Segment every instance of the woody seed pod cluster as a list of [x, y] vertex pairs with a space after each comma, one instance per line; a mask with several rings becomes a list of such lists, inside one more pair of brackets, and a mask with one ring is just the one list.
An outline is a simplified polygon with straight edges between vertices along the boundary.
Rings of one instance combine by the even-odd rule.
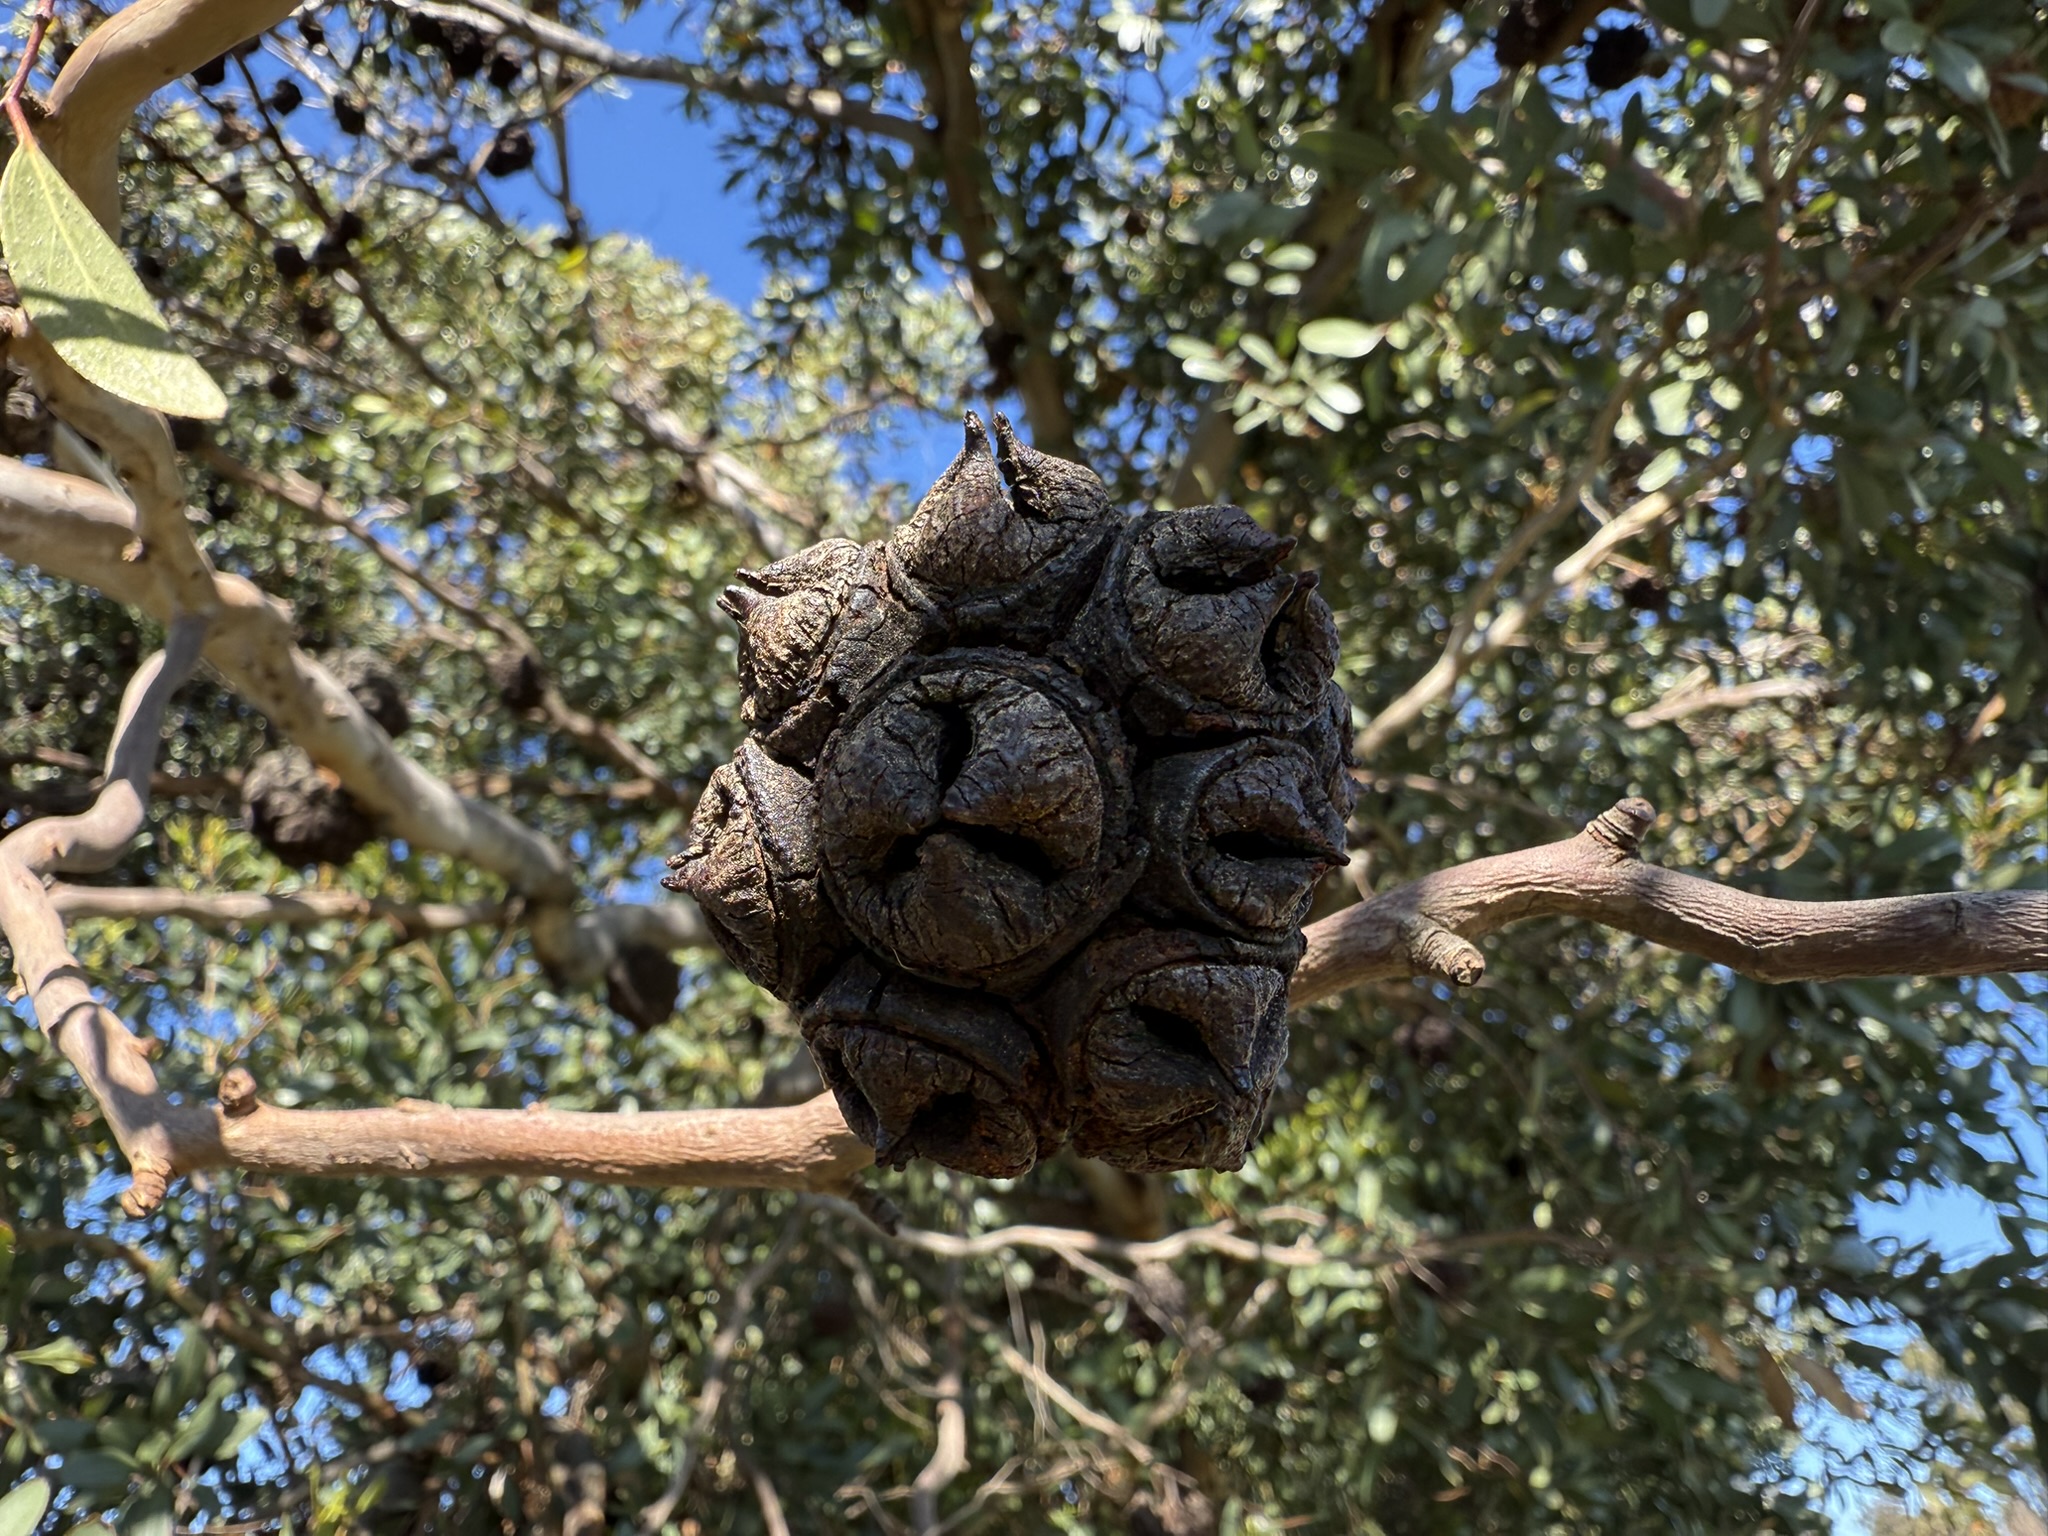
[[819, 1068], [853, 1130], [895, 1167], [919, 1156], [984, 1176], [1016, 1176], [1065, 1143], [1134, 1171], [1241, 1165], [1287, 1053], [1286, 994], [1315, 883], [1342, 862], [1351, 801], [1349, 703], [1335, 683], [1336, 631], [1313, 577], [1283, 568], [1293, 546], [1230, 506], [1124, 515], [1089, 469], [1027, 448], [998, 414], [993, 438], [970, 412], [964, 449], [906, 522], [877, 544], [832, 539], [741, 578], [720, 603], [738, 622], [747, 742], [713, 777], [666, 884], [693, 896], [733, 963], [795, 1008]]

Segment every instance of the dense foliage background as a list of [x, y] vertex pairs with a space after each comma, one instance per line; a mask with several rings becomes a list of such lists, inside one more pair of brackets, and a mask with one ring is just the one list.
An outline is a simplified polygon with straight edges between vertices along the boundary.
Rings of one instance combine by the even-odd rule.
[[[2047, 12], [2034, 0], [1647, 0], [1641, 11], [1512, 3], [950, 6], [937, 0], [729, 0], [674, 8], [673, 57], [605, 52], [619, 7], [564, 0], [540, 20], [490, 5], [323, 5], [158, 98], [130, 140], [125, 245], [234, 408], [183, 445], [211, 556], [290, 602], [309, 650], [374, 650], [409, 704], [402, 750], [571, 849], [592, 897], [641, 897], [737, 728], [732, 634], [712, 603], [731, 570], [833, 531], [872, 536], [924, 489], [893, 478], [900, 435], [995, 396], [1045, 449], [1085, 457], [1128, 503], [1233, 499], [1300, 539], [1339, 616], [1367, 786], [1327, 907], [1452, 862], [1556, 838], [1629, 793], [1666, 813], [1651, 855], [1757, 891], [1810, 898], [2048, 882]], [[829, 1200], [540, 1184], [192, 1179], [151, 1222], [118, 1218], [119, 1163], [68, 1071], [25, 1021], [0, 1036], [4, 1467], [60, 1489], [52, 1531], [104, 1512], [121, 1530], [478, 1532], [874, 1528], [1109, 1531], [1788, 1531], [1821, 1527], [1864, 1487], [1970, 1497], [2040, 1497], [2048, 1365], [2041, 1114], [2048, 1056], [2037, 978], [1762, 987], [1629, 939], [1543, 922], [1496, 940], [1481, 988], [1391, 985], [1303, 1014], [1272, 1127], [1244, 1171], [1139, 1188], [1068, 1159], [1008, 1188], [920, 1170], [875, 1181], [917, 1229], [962, 1233], [1033, 1221], [1140, 1239], [1218, 1222], [1318, 1256], [1287, 1266], [1195, 1248], [1165, 1263], [1031, 1246], [951, 1259]], [[240, 930], [168, 920], [81, 925], [73, 942], [122, 1015], [163, 1039], [166, 1082], [201, 1096], [239, 1062], [282, 1104], [722, 1105], [815, 1092], [788, 1018], [706, 952], [685, 955], [675, 1005], [546, 975], [519, 923], [422, 936], [386, 921]], [[743, 315], [640, 246], [583, 225], [560, 147], [610, 76], [711, 114], [767, 228], [765, 303]], [[499, 883], [450, 859], [375, 839], [342, 865], [287, 868], [248, 831], [236, 784], [277, 733], [213, 681], [180, 695], [152, 833], [115, 879], [214, 891], [335, 887], [401, 901], [491, 899]], [[7, 823], [81, 802], [150, 626], [88, 591], [0, 562], [0, 730]], [[1963, 1265], [1864, 1237], [1859, 1208], [1925, 1184], [1981, 1191], [1991, 1230]], [[507, 644], [529, 634], [559, 695], [661, 765], [654, 781], [559, 724]], [[966, 1469], [917, 1496], [948, 1398], [964, 1407]], [[17, 387], [4, 422], [10, 452], [55, 453], [47, 416]], [[1599, 560], [1570, 557], [1620, 518], [1636, 531]]]

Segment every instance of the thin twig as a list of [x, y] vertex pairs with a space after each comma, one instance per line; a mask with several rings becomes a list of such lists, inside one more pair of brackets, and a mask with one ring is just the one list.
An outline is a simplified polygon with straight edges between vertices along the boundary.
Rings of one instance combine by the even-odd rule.
[[704, 1381], [690, 1423], [677, 1448], [675, 1468], [662, 1495], [644, 1509], [637, 1523], [645, 1536], [656, 1536], [666, 1525], [688, 1487], [698, 1448], [715, 1424], [727, 1387], [726, 1373], [740, 1337], [748, 1324], [760, 1286], [779, 1268], [793, 1246], [805, 1216], [800, 1206], [785, 1222], [775, 1246], [744, 1274], [732, 1294], [731, 1304], [705, 1354]]

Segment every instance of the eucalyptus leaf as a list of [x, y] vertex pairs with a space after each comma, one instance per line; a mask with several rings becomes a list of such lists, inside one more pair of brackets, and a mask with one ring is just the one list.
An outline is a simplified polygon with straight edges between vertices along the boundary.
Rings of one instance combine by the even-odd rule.
[[1991, 89], [1990, 77], [1983, 63], [1974, 52], [1950, 38], [1937, 35], [1927, 39], [1927, 56], [1937, 78], [1961, 99], [1972, 104], [1982, 104], [1989, 98]]
[[32, 1536], [50, 1502], [51, 1492], [49, 1485], [41, 1476], [35, 1476], [0, 1497], [0, 1536]]
[[61, 358], [83, 378], [124, 399], [176, 415], [214, 420], [226, 414], [226, 398], [204, 369], [178, 346], [138, 276], [41, 148], [30, 141], [16, 146], [0, 179], [0, 240], [24, 310]]
[[1302, 326], [1297, 334], [1297, 343], [1303, 350], [1320, 355], [1344, 358], [1360, 358], [1372, 352], [1384, 335], [1384, 329], [1353, 320], [1339, 317], [1326, 317], [1309, 321]]
[[13, 1353], [10, 1357], [17, 1363], [39, 1366], [67, 1376], [98, 1364], [97, 1357], [75, 1341], [67, 1338], [61, 1338], [30, 1349]]

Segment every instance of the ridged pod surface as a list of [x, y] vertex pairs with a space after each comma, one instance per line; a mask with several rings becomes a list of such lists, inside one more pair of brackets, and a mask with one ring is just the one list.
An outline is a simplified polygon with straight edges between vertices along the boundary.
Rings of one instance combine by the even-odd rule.
[[720, 603], [739, 623], [745, 744], [713, 777], [665, 884], [694, 896], [730, 959], [791, 1006], [850, 1127], [893, 1167], [918, 1157], [989, 1177], [1015, 1177], [1065, 1143], [1134, 1171], [1242, 1165], [1286, 1058], [1286, 986], [1302, 950], [1300, 927], [1323, 874], [1341, 863], [1352, 800], [1349, 703], [1334, 682], [1336, 628], [1312, 576], [1283, 568], [1293, 545], [1229, 506], [1127, 515], [1113, 508], [1093, 471], [1024, 446], [999, 414], [992, 434], [970, 412], [962, 451], [907, 520], [882, 542], [826, 541], [740, 578]]

